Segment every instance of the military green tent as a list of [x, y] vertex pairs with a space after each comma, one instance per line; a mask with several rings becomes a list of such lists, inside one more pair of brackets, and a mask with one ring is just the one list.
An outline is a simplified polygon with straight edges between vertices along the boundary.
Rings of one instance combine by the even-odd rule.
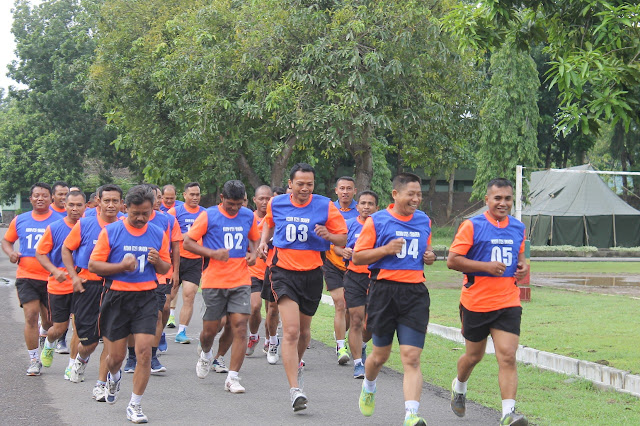
[[597, 174], [588, 172], [595, 171], [589, 164], [560, 170], [549, 170], [533, 172], [530, 179], [528, 203], [523, 209], [522, 216], [532, 245], [552, 245], [595, 246], [600, 248], [617, 247], [633, 247], [640, 246], [640, 212], [630, 206], [617, 196]]

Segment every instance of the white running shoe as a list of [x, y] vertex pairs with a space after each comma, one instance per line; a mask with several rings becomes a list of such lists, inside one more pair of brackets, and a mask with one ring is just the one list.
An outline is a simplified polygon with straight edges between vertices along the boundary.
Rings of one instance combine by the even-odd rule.
[[213, 365], [213, 369], [214, 369], [216, 373], [228, 373], [228, 368], [227, 368], [223, 358], [222, 356], [215, 359], [214, 358]]
[[87, 363], [83, 361], [77, 356], [72, 366], [69, 377], [69, 380], [74, 383], [79, 383], [84, 381], [84, 374]]
[[231, 377], [233, 378], [228, 378], [226, 379], [224, 388], [225, 390], [235, 394], [239, 393], [243, 393], [245, 392], [245, 388], [239, 383], [240, 378], [238, 377]]
[[270, 343], [269, 348], [267, 355], [267, 360], [269, 364], [273, 365], [277, 363], [279, 359], [278, 350], [279, 344], [271, 344]]
[[291, 402], [294, 413], [295, 412], [306, 409], [307, 407], [308, 400], [306, 396], [300, 388], [291, 388], [290, 391]]
[[211, 367], [212, 360], [205, 358], [202, 353], [197, 361], [196, 368], [196, 374], [198, 378], [203, 379], [209, 374]]
[[92, 394], [92, 398], [96, 400], [96, 402], [105, 402], [106, 400], [106, 385], [96, 383], [96, 384], [93, 389]]
[[298, 367], [298, 371], [297, 375], [298, 387], [301, 389], [299, 390], [303, 390], [304, 386], [304, 365], [301, 361]]
[[35, 359], [31, 359], [30, 364], [26, 372], [26, 375], [31, 376], [39, 376], [41, 373], [42, 364], [39, 360], [34, 358]]
[[122, 371], [120, 371], [120, 379], [116, 381], [113, 380], [110, 372], [108, 373], [107, 378], [107, 383], [105, 388], [106, 402], [110, 404], [114, 404], [117, 400], [118, 395], [120, 388], [120, 384], [122, 377]]
[[142, 412], [141, 404], [129, 404], [127, 408], [127, 419], [134, 423], [147, 423], [148, 419], [146, 415]]

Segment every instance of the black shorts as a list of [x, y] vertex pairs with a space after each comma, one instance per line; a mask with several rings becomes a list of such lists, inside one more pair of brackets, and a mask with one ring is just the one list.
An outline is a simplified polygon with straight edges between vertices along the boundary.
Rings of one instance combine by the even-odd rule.
[[27, 278], [18, 278], [15, 282], [15, 286], [17, 290], [18, 297], [21, 308], [24, 304], [38, 299], [45, 307], [48, 307], [48, 303], [47, 280], [39, 280]]
[[265, 276], [263, 282], [263, 286], [261, 292], [261, 298], [269, 302], [276, 302], [272, 291], [271, 284], [271, 276], [270, 278], [271, 271], [271, 267], [267, 267], [265, 271]]
[[155, 290], [137, 291], [122, 291], [107, 289], [101, 302], [99, 323], [101, 335], [111, 341], [115, 341], [126, 338], [131, 334], [148, 334], [155, 335], [158, 316], [157, 301]]
[[73, 304], [74, 298], [73, 293], [70, 293], [61, 295], [48, 293], [49, 315], [49, 320], [53, 323], [63, 323], [69, 320], [70, 316], [73, 311]]
[[359, 273], [347, 270], [344, 277], [344, 296], [347, 308], [352, 308], [366, 305], [367, 303], [369, 286], [371, 281], [368, 273]]
[[100, 305], [104, 287], [102, 280], [95, 280], [91, 281], [86, 281], [83, 285], [85, 291], [81, 293], [77, 292], [74, 294], [72, 311], [74, 315], [74, 325], [81, 344], [87, 346], [97, 342], [100, 338], [98, 326], [98, 321], [100, 310]]
[[459, 307], [462, 326], [461, 332], [464, 338], [472, 342], [481, 342], [489, 336], [491, 329], [496, 329], [515, 334], [519, 336], [522, 312], [522, 307], [510, 307], [488, 312], [479, 312], [469, 311], [461, 303]]
[[202, 258], [193, 259], [180, 256], [179, 274], [179, 278], [180, 282], [187, 281], [198, 285], [200, 284], [203, 268], [203, 262]]
[[286, 296], [298, 304], [300, 313], [313, 317], [319, 305], [321, 299], [323, 286], [323, 276], [321, 267], [308, 271], [293, 271], [281, 268], [277, 266], [271, 266], [271, 287], [276, 301]]
[[327, 259], [325, 259], [322, 269], [327, 290], [330, 291], [343, 287], [344, 276], [345, 272], [336, 267], [332, 262]]
[[429, 317], [430, 298], [428, 290], [424, 284], [406, 283], [384, 280], [371, 280], [369, 291], [369, 297], [366, 316], [366, 329], [376, 335], [383, 336], [395, 332], [398, 324], [402, 324], [422, 333], [426, 333]]
[[155, 290], [158, 304], [158, 310], [163, 311], [165, 303], [166, 303], [167, 295], [171, 293], [172, 285], [170, 281], [165, 284], [158, 284]]
[[251, 293], [262, 292], [264, 281], [264, 279], [261, 279], [251, 276]]

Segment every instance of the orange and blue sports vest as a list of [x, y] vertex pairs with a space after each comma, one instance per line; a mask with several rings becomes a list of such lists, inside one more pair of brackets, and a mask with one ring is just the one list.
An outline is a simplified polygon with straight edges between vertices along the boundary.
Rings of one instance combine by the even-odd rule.
[[288, 193], [273, 198], [271, 202], [272, 215], [275, 226], [273, 241], [275, 247], [287, 249], [325, 251], [330, 249], [330, 242], [318, 236], [315, 232], [315, 225], [325, 225], [328, 219], [329, 205], [332, 201], [328, 198], [317, 194], [311, 194], [311, 201], [304, 207], [293, 206]]
[[221, 207], [217, 205], [206, 209], [208, 227], [206, 234], [202, 236], [203, 247], [215, 250], [223, 248], [229, 249], [229, 258], [245, 258], [249, 245], [248, 234], [253, 224], [254, 219], [254, 215], [252, 211], [246, 207], [242, 207], [235, 217], [231, 218], [227, 216], [220, 211]]
[[[173, 206], [171, 208], [176, 208], [177, 210], [177, 207], [184, 204], [184, 202], [176, 199]], [[170, 208], [168, 208], [163, 204], [165, 203], [161, 203], [160, 208], [160, 210], [164, 213], [166, 213]]]
[[58, 268], [65, 268], [64, 264], [62, 260], [61, 251], [64, 241], [71, 231], [72, 227], [63, 218], [49, 225], [51, 232], [53, 246], [51, 250], [48, 254], [48, 256], [52, 264]]
[[99, 223], [97, 216], [93, 216], [91, 217], [82, 218], [79, 220], [80, 228], [81, 241], [78, 249], [73, 252], [74, 256], [74, 262], [76, 266], [86, 270], [88, 270], [88, 265], [91, 254], [97, 242], [99, 234], [103, 230]]
[[338, 200], [337, 200], [333, 203], [340, 212], [345, 220], [347, 220], [359, 216], [359, 214], [357, 210], [356, 209], [357, 204], [355, 200], [352, 200], [351, 205], [350, 203], [349, 208], [351, 210], [345, 211], [341, 210], [342, 208]]
[[391, 241], [398, 238], [405, 238], [405, 243], [401, 252], [395, 255], [388, 255], [369, 265], [372, 279], [376, 279], [379, 269], [392, 270], [424, 270], [423, 256], [427, 248], [428, 239], [431, 232], [430, 219], [424, 212], [417, 210], [409, 221], [402, 221], [396, 218], [386, 210], [381, 210], [371, 215], [376, 233], [376, 239], [375, 248], [386, 245]]
[[[514, 217], [508, 216], [508, 225], [504, 228], [498, 228], [489, 222], [485, 215], [482, 214], [469, 219], [473, 225], [473, 245], [466, 254], [467, 259], [485, 262], [496, 261], [503, 262], [506, 266], [503, 277], [514, 277], [516, 272], [519, 252], [524, 236], [525, 225]], [[467, 276], [492, 276], [491, 274], [480, 272], [466, 273]]]
[[45, 231], [47, 226], [57, 221], [63, 219], [61, 215], [54, 211], [45, 219], [40, 221], [33, 218], [32, 211], [20, 214], [16, 218], [15, 226], [19, 241], [19, 250], [22, 257], [30, 257], [35, 258], [37, 244], [42, 237]]
[[162, 244], [165, 231], [161, 229], [153, 223], [147, 223], [147, 230], [142, 235], [138, 236], [133, 235], [127, 230], [124, 221], [118, 221], [105, 227], [109, 244], [110, 252], [106, 262], [113, 263], [118, 263], [122, 261], [125, 255], [129, 253], [134, 255], [137, 260], [137, 267], [135, 271], [131, 272], [123, 272], [111, 275], [108, 277], [110, 281], [120, 281], [131, 284], [156, 281], [156, 275], [155, 266], [148, 262], [148, 254], [151, 248], [155, 248], [158, 252], [162, 249]]
[[200, 213], [206, 209], [202, 206], [198, 206], [198, 211], [195, 213], [191, 213], [187, 211], [184, 204], [178, 205], [174, 205], [176, 215], [175, 216], [177, 220], [181, 230], [183, 234], [187, 233], [192, 225], [200, 214]]

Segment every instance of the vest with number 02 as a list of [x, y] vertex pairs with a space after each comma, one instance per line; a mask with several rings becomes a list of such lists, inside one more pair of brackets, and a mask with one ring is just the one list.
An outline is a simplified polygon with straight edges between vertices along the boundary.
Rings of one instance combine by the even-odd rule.
[[49, 217], [43, 220], [35, 220], [31, 211], [20, 214], [16, 218], [15, 226], [19, 239], [19, 251], [21, 257], [35, 257], [36, 251], [36, 247], [45, 232], [47, 226], [59, 220], [63, 217], [56, 212], [52, 212]]
[[273, 219], [275, 226], [273, 241], [275, 247], [287, 249], [325, 251], [330, 249], [330, 242], [318, 236], [315, 231], [315, 225], [325, 225], [328, 218], [329, 205], [332, 201], [328, 198], [317, 194], [312, 194], [310, 202], [304, 207], [293, 206], [289, 194], [283, 194], [272, 199], [271, 204]]
[[[473, 245], [465, 256], [469, 259], [483, 262], [498, 261], [503, 263], [507, 266], [502, 277], [514, 277], [516, 272], [519, 252], [524, 236], [525, 225], [514, 217], [509, 215], [508, 218], [509, 224], [503, 228], [499, 228], [492, 224], [483, 213], [468, 220], [473, 224]], [[487, 273], [476, 272], [465, 274], [468, 276], [493, 276]]]
[[248, 239], [248, 234], [253, 224], [254, 216], [253, 211], [243, 206], [233, 218], [228, 217], [219, 210], [222, 208], [216, 205], [205, 210], [208, 217], [208, 225], [207, 232], [202, 236], [203, 247], [215, 250], [223, 248], [229, 249], [229, 258], [244, 258], [247, 253], [249, 240]]
[[176, 205], [174, 206], [176, 214], [175, 215], [176, 218], [183, 234], [189, 231], [190, 227], [205, 208], [201, 206], [198, 206], [198, 212], [194, 213], [189, 212], [185, 207], [185, 203], [180, 205]]
[[120, 281], [133, 284], [152, 281], [156, 281], [156, 273], [154, 265], [148, 262], [148, 254], [151, 248], [161, 251], [164, 234], [164, 230], [151, 223], [147, 223], [147, 228], [145, 233], [139, 236], [133, 235], [127, 230], [123, 221], [119, 221], [105, 226], [107, 234], [110, 248], [110, 253], [106, 262], [113, 263], [118, 263], [122, 261], [125, 255], [129, 253], [134, 255], [137, 260], [137, 266], [135, 270], [131, 272], [123, 272], [108, 276], [108, 279], [114, 281]]
[[391, 241], [398, 238], [405, 238], [405, 243], [401, 252], [395, 255], [388, 255], [369, 265], [372, 279], [377, 275], [377, 270], [381, 269], [390, 270], [424, 270], [423, 256], [426, 251], [428, 239], [431, 232], [430, 219], [424, 212], [417, 210], [409, 221], [403, 221], [396, 218], [386, 210], [382, 210], [375, 213], [370, 216], [373, 221], [376, 233], [376, 239], [375, 248], [383, 246], [387, 244]]

